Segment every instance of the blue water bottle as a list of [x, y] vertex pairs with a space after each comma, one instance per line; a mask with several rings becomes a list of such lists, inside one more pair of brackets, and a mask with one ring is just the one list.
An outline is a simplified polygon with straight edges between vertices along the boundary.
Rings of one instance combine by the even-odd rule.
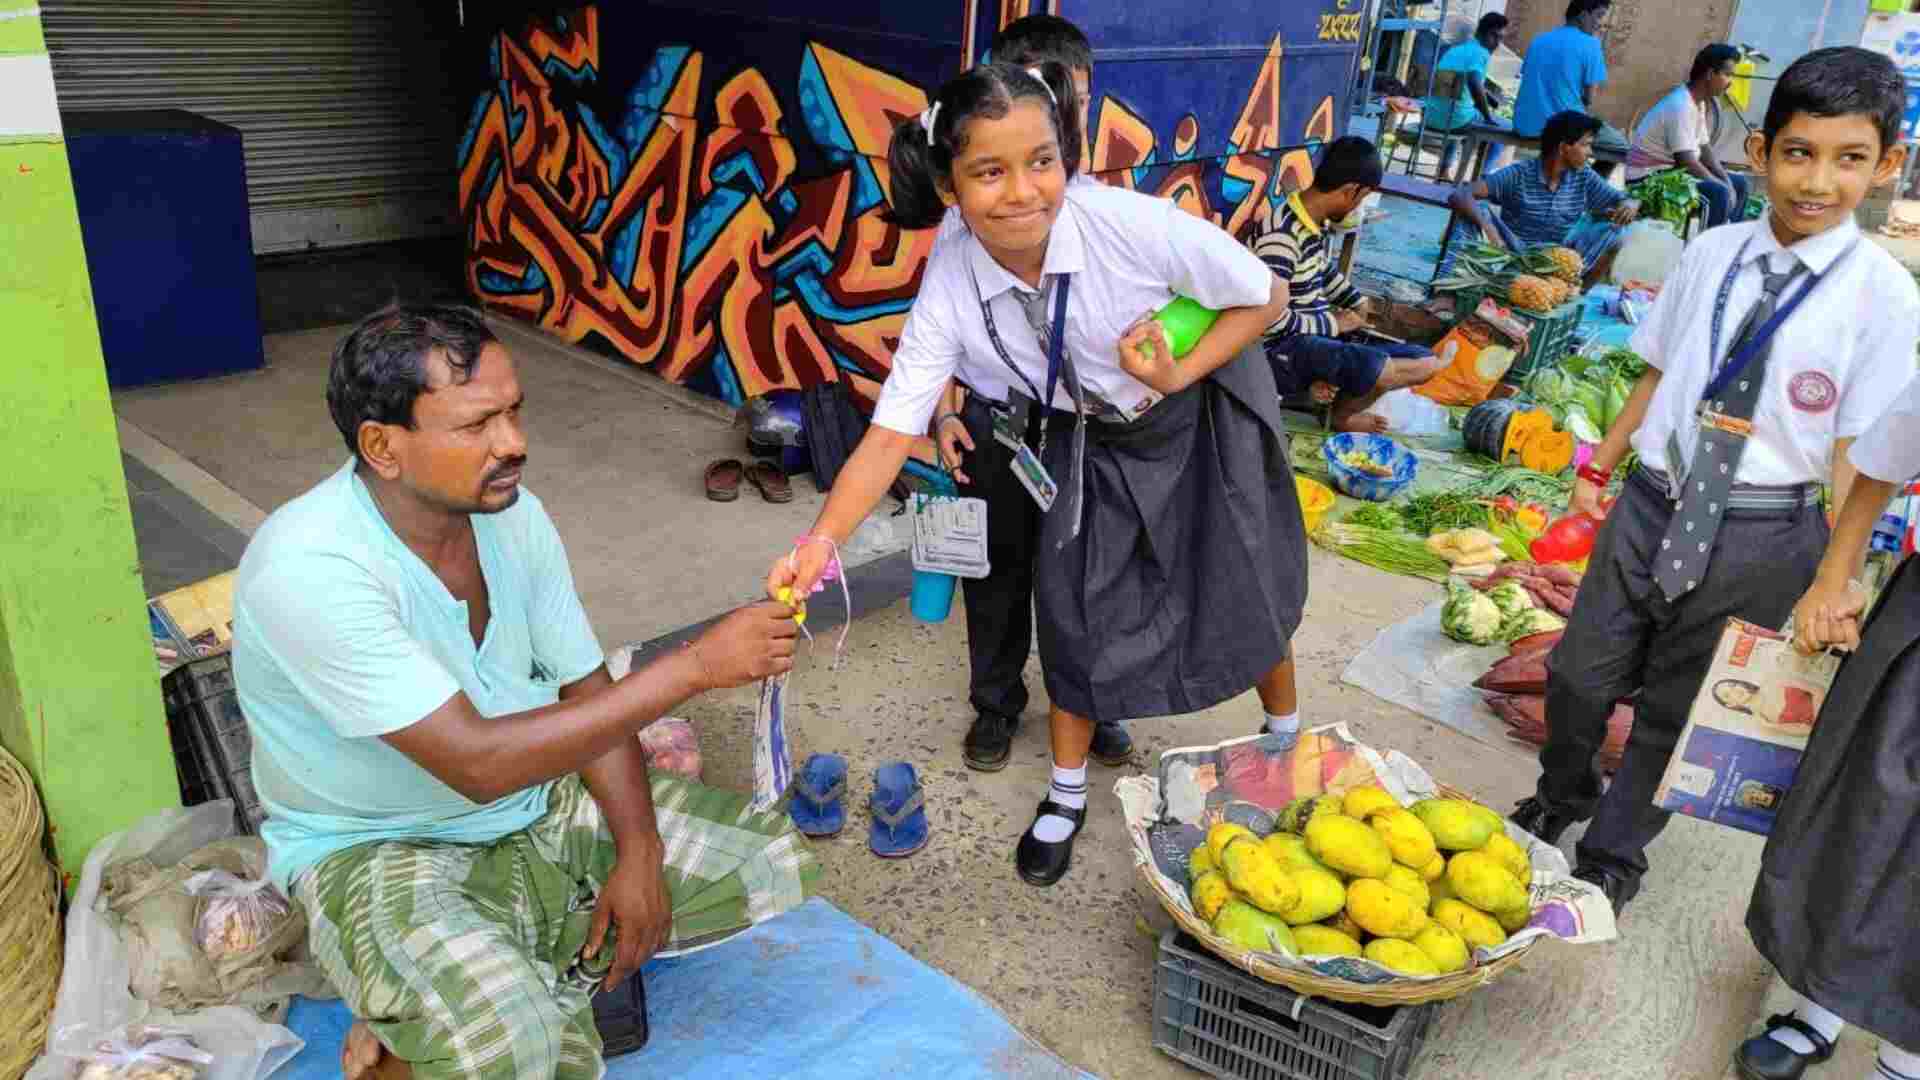
[[[949, 617], [957, 582], [956, 575], [915, 568], [913, 575], [910, 597], [910, 610], [915, 617], [926, 623], [942, 623]], [[907, 471], [928, 481], [932, 497], [956, 497], [957, 490], [949, 476], [909, 461]]]

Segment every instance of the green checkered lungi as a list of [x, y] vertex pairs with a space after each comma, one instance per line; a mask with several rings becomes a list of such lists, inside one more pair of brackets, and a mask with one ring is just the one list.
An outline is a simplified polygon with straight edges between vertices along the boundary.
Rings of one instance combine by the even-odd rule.
[[[611, 935], [593, 962], [580, 960], [598, 890], [614, 863], [614, 846], [598, 806], [578, 776], [553, 784], [547, 814], [532, 826], [487, 845], [382, 842], [338, 852], [295, 881], [295, 892], [309, 913], [313, 956], [351, 1009], [418, 1077], [597, 1078], [604, 1073], [590, 999], [612, 960]], [[820, 869], [783, 812], [752, 814], [747, 797], [656, 773], [650, 779], [674, 914], [670, 952], [714, 943], [803, 902], [813, 891]]]

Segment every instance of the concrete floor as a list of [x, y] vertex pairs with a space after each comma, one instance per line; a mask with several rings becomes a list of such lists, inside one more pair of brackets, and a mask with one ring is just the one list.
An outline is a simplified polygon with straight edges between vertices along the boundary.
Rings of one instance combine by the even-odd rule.
[[[981, 992], [1053, 1051], [1105, 1077], [1197, 1076], [1150, 1047], [1154, 937], [1167, 920], [1135, 878], [1110, 783], [1122, 773], [1096, 767], [1096, 799], [1073, 873], [1047, 892], [1017, 883], [1010, 848], [1045, 786], [1047, 760], [1042, 709], [1036, 703], [1007, 771], [986, 776], [965, 770], [957, 748], [967, 720], [963, 617], [926, 627], [896, 602], [854, 623], [842, 664], [835, 670], [828, 636], [795, 675], [789, 694], [798, 753], [830, 749], [851, 759], [854, 804], [862, 804], [878, 764], [906, 759], [922, 773], [935, 835], [928, 849], [907, 861], [879, 861], [865, 850], [865, 810], [855, 809], [847, 833], [820, 844], [826, 897], [921, 958]], [[1462, 1078], [1717, 1078], [1768, 994], [1770, 974], [1740, 925], [1761, 841], [1682, 818], [1653, 847], [1654, 877], [1624, 919], [1619, 943], [1582, 948], [1545, 944], [1501, 981], [1443, 1009], [1413, 1075], [1423, 1080]], [[568, 543], [579, 587], [605, 644], [650, 640], [752, 597], [768, 560], [810, 521], [820, 499], [802, 479], [795, 504], [774, 508], [748, 492], [737, 504], [713, 505], [702, 498], [699, 471], [709, 457], [742, 452], [742, 435], [714, 412], [642, 377], [517, 334], [509, 342], [521, 359], [533, 446], [527, 482], [545, 500]], [[345, 453], [325, 414], [321, 380], [337, 329], [270, 337], [266, 372], [222, 381], [116, 395], [130, 453], [171, 463], [164, 471], [240, 529], [338, 467]], [[1305, 712], [1310, 722], [1343, 721], [1375, 747], [1399, 749], [1499, 807], [1530, 791], [1535, 765], [1522, 748], [1479, 743], [1337, 682], [1339, 673], [1380, 627], [1426, 605], [1436, 588], [1384, 574], [1314, 550], [1313, 593], [1297, 644]], [[683, 710], [701, 729], [711, 783], [746, 786], [753, 694], [741, 690], [692, 702]], [[1146, 770], [1164, 748], [1216, 741], [1252, 730], [1260, 711], [1251, 695], [1201, 715], [1136, 723], [1136, 766]], [[1821, 1071], [1835, 1077], [1864, 1074], [1837, 1063]]]

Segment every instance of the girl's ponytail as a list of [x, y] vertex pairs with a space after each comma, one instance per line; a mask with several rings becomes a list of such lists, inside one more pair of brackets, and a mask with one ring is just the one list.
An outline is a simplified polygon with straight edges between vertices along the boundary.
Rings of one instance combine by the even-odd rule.
[[950, 174], [952, 155], [938, 135], [942, 127], [938, 98], [925, 114], [904, 120], [895, 127], [888, 150], [888, 163], [891, 175], [890, 207], [883, 216], [884, 220], [905, 229], [917, 230], [935, 227], [941, 222], [947, 207], [941, 197], [940, 181]]
[[1069, 179], [1078, 174], [1082, 166], [1081, 157], [1083, 143], [1082, 112], [1071, 70], [1064, 64], [1054, 61], [1047, 61], [1027, 70], [1029, 75], [1037, 73], [1041, 81], [1051, 93], [1062, 157]]

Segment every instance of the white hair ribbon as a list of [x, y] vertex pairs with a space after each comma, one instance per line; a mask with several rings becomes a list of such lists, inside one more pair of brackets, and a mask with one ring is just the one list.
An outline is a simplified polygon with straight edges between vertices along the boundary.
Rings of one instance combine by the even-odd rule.
[[919, 117], [919, 122], [925, 133], [928, 145], [933, 146], [935, 142], [935, 129], [941, 104], [937, 99], [930, 107], [922, 112]]
[[1047, 92], [1056, 109], [1060, 106], [1057, 97], [1038, 67], [1026, 68], [1027, 73], [1040, 83]]

